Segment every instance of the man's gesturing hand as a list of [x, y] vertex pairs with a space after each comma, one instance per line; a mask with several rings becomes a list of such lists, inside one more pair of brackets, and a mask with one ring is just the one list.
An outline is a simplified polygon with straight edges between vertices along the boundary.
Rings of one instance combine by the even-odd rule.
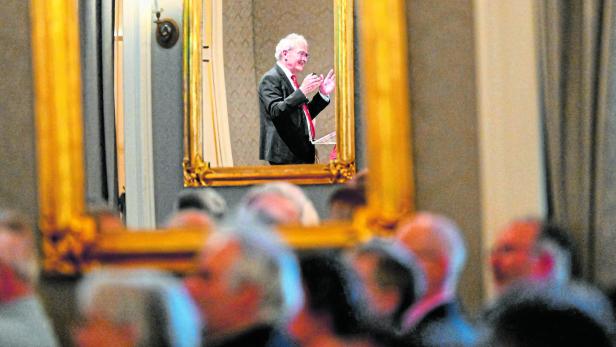
[[313, 92], [314, 91], [321, 85], [322, 80], [322, 76], [319, 76], [315, 74], [311, 74], [304, 78], [304, 79], [299, 89], [306, 95]]
[[321, 76], [322, 82], [319, 89], [320, 93], [329, 96], [329, 94], [333, 92], [335, 88], [335, 75], [333, 69], [330, 69], [330, 70], [325, 78], [324, 79], [322, 74]]

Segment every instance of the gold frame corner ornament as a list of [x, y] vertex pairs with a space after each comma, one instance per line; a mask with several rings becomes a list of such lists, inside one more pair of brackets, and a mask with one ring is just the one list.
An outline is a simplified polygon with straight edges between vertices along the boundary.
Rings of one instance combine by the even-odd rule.
[[[99, 230], [93, 216], [87, 215], [84, 195], [83, 128], [80, 77], [77, 0], [31, 0], [32, 35], [39, 203], [39, 226], [41, 231], [44, 272], [63, 275], [73, 275], [99, 265], [132, 266], [152, 266], [175, 271], [188, 271], [193, 265], [193, 258], [200, 248], [208, 231], [167, 229], [159, 230]], [[368, 205], [355, 214], [352, 223], [327, 222], [314, 227], [286, 226], [279, 228], [282, 235], [294, 248], [348, 247], [377, 235], [389, 235], [398, 221], [413, 210], [412, 196], [413, 190], [410, 141], [410, 121], [408, 99], [406, 55], [406, 36], [404, 0], [385, 0], [381, 1], [363, 1], [358, 14], [362, 19], [360, 46], [372, 48], [362, 52], [364, 93], [369, 177], [367, 188]], [[338, 134], [340, 158], [327, 164], [311, 165], [288, 165], [264, 175], [259, 168], [244, 167], [240, 170], [212, 169], [200, 157], [198, 143], [185, 138], [184, 178], [191, 186], [253, 184], [272, 179], [286, 179], [297, 183], [344, 182], [355, 173], [353, 133], [353, 117], [340, 119], [336, 119], [350, 131]], [[352, 72], [352, 51], [337, 55], [339, 75], [345, 76], [343, 67]], [[352, 20], [353, 1], [333, 0], [337, 10], [347, 14], [342, 17]], [[352, 98], [339, 97], [336, 107], [353, 111]], [[340, 80], [349, 85], [340, 92], [353, 93], [351, 72]], [[188, 14], [200, 0], [185, 0], [184, 15]], [[344, 30], [338, 30], [336, 35], [352, 35], [352, 25], [344, 21]], [[200, 127], [185, 127], [197, 133]], [[195, 104], [185, 100], [185, 108]], [[190, 43], [184, 32], [185, 43]]]
[[337, 82], [337, 96], [335, 100], [335, 119], [337, 126], [337, 142], [338, 160], [327, 164], [285, 165], [284, 168], [267, 166], [245, 166], [213, 168], [203, 162], [203, 133], [201, 129], [202, 116], [201, 63], [201, 34], [202, 4], [201, 0], [184, 0], [184, 39], [183, 59], [184, 97], [184, 157], [183, 161], [184, 187], [211, 186], [233, 186], [248, 185], [282, 179], [298, 184], [323, 184], [342, 183], [355, 173], [354, 93], [353, 66], [353, 0], [333, 0], [335, 41], [334, 45], [335, 67]]

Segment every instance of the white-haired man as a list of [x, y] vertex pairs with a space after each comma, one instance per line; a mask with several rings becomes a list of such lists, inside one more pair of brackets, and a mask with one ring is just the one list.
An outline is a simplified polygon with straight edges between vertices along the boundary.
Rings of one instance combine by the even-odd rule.
[[153, 270], [139, 269], [102, 268], [88, 273], [77, 287], [77, 304], [81, 319], [79, 324], [73, 331], [73, 338], [76, 346], [83, 347], [116, 346], [142, 346], [197, 347], [201, 345], [201, 331], [202, 323], [199, 313], [181, 282], [170, 274]]
[[293, 253], [278, 240], [276, 234], [264, 227], [259, 227], [256, 222], [249, 226], [243, 225], [232, 226], [209, 237], [199, 257], [196, 272], [185, 280], [185, 285], [198, 307], [206, 323], [205, 340], [208, 346], [225, 347], [237, 346], [272, 347], [292, 346], [292, 342], [286, 335], [283, 328], [289, 319], [297, 313], [303, 302], [303, 296], [298, 264]]
[[398, 228], [396, 238], [415, 255], [425, 274], [427, 287], [426, 294], [403, 315], [402, 328], [403, 340], [413, 346], [472, 346], [476, 341], [476, 334], [461, 312], [456, 295], [457, 284], [465, 263], [466, 251], [463, 239], [458, 228], [454, 222], [444, 216], [423, 212], [416, 215]]
[[[335, 75], [331, 69], [325, 77], [313, 73], [306, 76], [300, 86], [297, 75], [302, 72], [309, 58], [308, 43], [304, 37], [294, 33], [288, 35], [279, 42], [275, 50], [276, 65], [263, 75], [259, 83], [258, 91], [260, 104], [260, 136], [259, 159], [268, 161], [271, 165], [282, 164], [302, 164], [315, 162], [315, 146], [311, 141], [315, 139], [314, 119], [329, 103], [329, 95], [335, 90]], [[317, 94], [309, 101], [308, 96], [318, 90]]]
[[241, 200], [239, 205], [238, 218], [241, 220], [245, 218], [255, 218], [261, 223], [274, 226], [284, 224], [300, 224], [306, 226], [311, 226], [319, 223], [319, 216], [313, 204], [307, 197], [301, 188], [294, 184], [282, 181], [271, 182], [251, 188], [245, 196]]
[[38, 271], [34, 239], [31, 228], [23, 216], [14, 211], [0, 210], [0, 346], [13, 346], [17, 347], [32, 346], [48, 347], [53, 346], [59, 346], [52, 328], [48, 317], [35, 293]]

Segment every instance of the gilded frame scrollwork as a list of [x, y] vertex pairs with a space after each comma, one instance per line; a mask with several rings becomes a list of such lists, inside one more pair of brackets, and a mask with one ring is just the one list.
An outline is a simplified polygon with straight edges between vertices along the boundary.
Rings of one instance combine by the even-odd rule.
[[355, 174], [354, 93], [353, 66], [353, 0], [333, 0], [334, 16], [334, 47], [337, 88], [335, 102], [335, 121], [337, 125], [337, 144], [338, 158], [326, 164], [298, 165], [285, 165], [284, 168], [268, 166], [236, 167], [213, 168], [203, 160], [203, 137], [201, 125], [202, 120], [201, 57], [201, 36], [202, 0], [184, 0], [184, 47], [183, 51], [184, 105], [184, 157], [183, 161], [184, 185], [192, 187], [205, 186], [228, 186], [247, 185], [282, 179], [298, 184], [317, 184], [340, 183], [349, 179]]
[[[83, 272], [94, 266], [111, 264], [119, 266], [152, 266], [175, 271], [185, 271], [191, 268], [194, 256], [200, 248], [207, 233], [202, 230], [99, 230], [93, 216], [87, 215], [84, 196], [83, 129], [81, 99], [77, 5], [77, 0], [32, 0], [31, 5], [37, 151], [40, 227], [43, 253], [43, 269], [50, 274], [71, 275]], [[368, 206], [356, 213], [351, 223], [327, 223], [314, 227], [285, 226], [280, 231], [284, 238], [295, 248], [346, 247], [365, 240], [376, 234], [388, 234], [397, 222], [413, 209], [412, 198], [413, 189], [411, 163], [409, 107], [408, 103], [405, 12], [403, 0], [385, 0], [381, 1], [363, 1], [358, 16], [362, 18], [360, 46], [372, 48], [362, 52], [365, 113], [367, 129], [367, 156], [370, 175], [368, 185]], [[307, 181], [315, 179], [319, 169], [315, 168], [308, 176], [300, 176]], [[341, 155], [348, 157], [354, 150], [350, 141]], [[262, 180], [262, 176], [249, 179], [255, 182]]]

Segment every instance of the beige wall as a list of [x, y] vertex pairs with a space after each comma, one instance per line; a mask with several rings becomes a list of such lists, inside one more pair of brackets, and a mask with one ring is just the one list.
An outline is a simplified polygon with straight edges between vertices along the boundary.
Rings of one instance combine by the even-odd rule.
[[30, 38], [28, 2], [13, 0], [3, 4], [3, 9], [0, 13], [0, 19], [3, 24], [0, 28], [0, 68], [2, 72], [0, 80], [0, 162], [2, 166], [0, 170], [0, 207], [10, 207], [20, 209], [34, 219], [37, 214], [36, 193], [36, 183], [34, 141], [34, 112]]
[[[259, 123], [257, 85], [261, 76], [275, 64], [274, 52], [276, 45], [281, 38], [292, 32], [304, 35], [309, 43], [310, 57], [305, 73], [315, 72], [325, 74], [334, 64], [333, 5], [332, 0], [319, 0], [311, 2], [309, 6], [289, 6], [289, 2], [284, 0], [236, 0], [223, 2], [223, 29], [226, 90], [234, 165], [262, 165], [258, 159], [259, 135]], [[333, 97], [331, 103], [318, 117], [316, 124], [317, 138], [335, 130], [334, 107], [335, 101]], [[317, 146], [321, 160], [326, 158], [331, 146]], [[298, 76], [300, 81], [304, 76]]]
[[253, 0], [235, 0], [233, 1], [223, 1], [223, 27], [225, 78], [230, 132], [234, 165], [239, 166], [260, 164], [258, 158], [259, 122], [259, 112], [257, 92], [257, 80], [255, 76], [255, 69], [253, 23]]
[[468, 250], [467, 264], [459, 286], [459, 292], [466, 307], [475, 312], [482, 305], [482, 279], [481, 187], [479, 167], [479, 147], [475, 74], [475, 59], [472, 0], [446, 1], [439, 2], [440, 6], [434, 6], [433, 0], [415, 0], [407, 2], [411, 104], [413, 135], [416, 205], [418, 209], [438, 212], [448, 216], [458, 223], [464, 234]]

